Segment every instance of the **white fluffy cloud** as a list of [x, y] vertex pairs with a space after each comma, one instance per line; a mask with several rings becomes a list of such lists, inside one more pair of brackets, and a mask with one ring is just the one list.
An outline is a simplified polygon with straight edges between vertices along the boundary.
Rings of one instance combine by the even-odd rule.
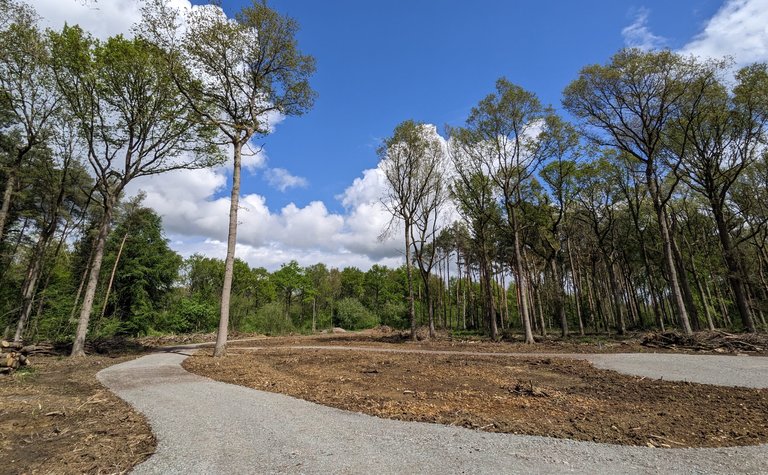
[[[345, 207], [345, 213], [332, 213], [322, 201], [314, 201], [301, 208], [292, 203], [279, 210], [271, 211], [264, 196], [257, 194], [247, 194], [240, 197], [237, 256], [253, 265], [276, 269], [283, 263], [294, 259], [305, 265], [324, 262], [334, 266], [355, 266], [366, 269], [375, 263], [397, 266], [402, 262], [397, 238], [381, 242], [378, 238], [390, 217], [381, 205], [379, 193], [384, 189], [379, 170], [368, 170], [338, 197]], [[231, 159], [223, 165], [209, 169], [176, 171], [135, 180], [125, 192], [129, 197], [141, 191], [146, 193], [145, 204], [160, 214], [173, 247], [185, 256], [197, 253], [218, 257], [225, 256], [230, 204], [229, 191]], [[130, 35], [132, 26], [141, 18], [139, 3], [135, 0], [34, 0], [34, 6], [44, 19], [44, 26], [59, 29], [66, 23], [78, 24], [101, 39], [118, 34]], [[284, 169], [267, 167], [267, 153], [255, 144], [243, 154], [243, 169], [252, 175], [261, 171], [272, 186], [282, 191], [295, 187], [308, 187], [307, 180]], [[277, 113], [269, 116], [267, 122], [271, 130], [284, 119]], [[191, 8], [189, 0], [173, 0], [173, 7]], [[230, 147], [223, 147], [224, 156], [231, 156]]]
[[303, 188], [308, 186], [308, 182], [305, 178], [293, 175], [287, 170], [282, 168], [270, 168], [265, 171], [265, 177], [270, 185], [282, 192], [284, 192], [290, 188]]
[[647, 23], [650, 12], [647, 8], [640, 8], [636, 13], [633, 22], [622, 30], [622, 35], [626, 46], [639, 48], [645, 50], [652, 50], [662, 47], [666, 42], [665, 38], [653, 34], [648, 27]]
[[[378, 239], [389, 220], [389, 215], [379, 201], [383, 186], [380, 169], [365, 170], [337, 199], [346, 207], [344, 213], [332, 213], [322, 201], [314, 201], [303, 207], [291, 203], [276, 211], [270, 210], [265, 198], [258, 194], [241, 195], [238, 216], [238, 242], [237, 255], [252, 265], [274, 269], [293, 258], [303, 265], [321, 262], [340, 267], [352, 265], [366, 269], [375, 263], [398, 266], [402, 261], [401, 252], [402, 241], [397, 234], [385, 240]], [[136, 180], [131, 184], [128, 194], [132, 195], [141, 190], [146, 193], [145, 204], [154, 209], [162, 216], [164, 225], [174, 248], [185, 256], [196, 252], [221, 258], [225, 255], [230, 201], [227, 191], [229, 183], [228, 166], [214, 169], [177, 171]]]
[[[98, 38], [103, 39], [119, 34], [130, 36], [132, 26], [141, 20], [140, 2], [136, 0], [27, 0], [44, 18], [44, 25], [58, 30], [66, 23], [71, 25], [78, 24]], [[176, 8], [192, 8], [189, 0], [170, 0], [171, 5]]]
[[732, 57], [738, 65], [768, 60], [768, 0], [727, 0], [720, 9], [707, 23], [700, 34], [682, 48], [682, 52], [694, 54], [698, 56], [718, 58], [726, 56]]

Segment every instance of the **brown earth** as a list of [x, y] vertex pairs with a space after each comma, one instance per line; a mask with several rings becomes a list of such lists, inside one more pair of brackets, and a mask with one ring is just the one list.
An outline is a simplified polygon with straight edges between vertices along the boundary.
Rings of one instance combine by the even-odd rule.
[[689, 337], [672, 333], [630, 333], [624, 336], [599, 334], [600, 335], [574, 336], [563, 339], [558, 336], [536, 336], [536, 345], [525, 344], [521, 335], [506, 333], [501, 341], [497, 342], [478, 336], [456, 337], [444, 332], [439, 332], [437, 338], [427, 339], [425, 328], [418, 331], [419, 341], [411, 341], [409, 332], [397, 331], [384, 327], [360, 332], [350, 332], [339, 334], [296, 335], [277, 337], [244, 334], [237, 336], [242, 340], [229, 343], [229, 347], [255, 347], [331, 345], [340, 346], [372, 346], [395, 349], [422, 349], [444, 351], [467, 351], [497, 353], [670, 353], [734, 355], [745, 354], [768, 356], [768, 334], [750, 334], [735, 335], [722, 332], [701, 332]]
[[125, 402], [119, 399], [97, 381], [95, 374], [105, 367], [131, 359], [136, 356], [112, 358], [103, 356], [90, 356], [73, 360], [68, 358], [35, 356], [31, 368], [0, 379], [0, 474], [125, 473], [154, 452], [155, 440], [145, 419]]
[[[287, 344], [345, 343], [357, 346], [376, 343], [358, 338], [279, 338], [241, 343], [258, 349], [231, 347], [226, 358], [215, 360], [203, 353], [186, 360], [184, 366], [189, 371], [222, 381], [268, 391], [282, 393], [326, 405], [386, 418], [457, 425], [487, 431], [547, 436], [608, 443], [665, 447], [718, 447], [768, 443], [768, 390], [720, 387], [697, 384], [651, 380], [593, 368], [588, 362], [546, 357], [515, 357], [387, 353], [279, 348]], [[483, 351], [500, 345], [491, 343], [464, 343], [449, 349], [462, 349], [468, 345]], [[444, 342], [426, 345], [400, 344], [400, 348], [447, 349]], [[536, 346], [536, 351], [551, 351], [551, 347]]]

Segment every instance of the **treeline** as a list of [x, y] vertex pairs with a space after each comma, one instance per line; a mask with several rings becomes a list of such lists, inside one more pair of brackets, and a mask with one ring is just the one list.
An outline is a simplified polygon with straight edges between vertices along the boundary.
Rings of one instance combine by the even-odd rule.
[[[307, 82], [315, 63], [295, 48], [296, 23], [256, 1], [232, 22], [218, 9], [187, 11], [187, 31], [175, 31], [165, 19], [181, 14], [161, 0], [149, 1], [138, 37], [98, 40], [75, 25], [56, 31], [40, 29], [34, 9], [17, 0], [0, 1], [0, 321], [6, 337], [74, 340], [72, 355], [82, 355], [86, 333], [101, 336], [213, 330], [218, 324], [217, 354], [223, 354], [228, 329], [269, 332], [308, 331], [337, 326], [351, 329], [383, 324], [415, 330], [424, 323], [432, 335], [440, 328], [480, 330], [497, 339], [505, 330], [524, 333], [526, 342], [555, 328], [562, 334], [674, 327], [686, 333], [713, 328], [753, 331], [765, 326], [768, 309], [768, 163], [766, 125], [768, 118], [768, 73], [765, 63], [747, 66], [734, 73], [729, 63], [686, 57], [670, 52], [619, 51], [606, 65], [586, 66], [564, 92], [563, 106], [577, 122], [571, 124], [529, 92], [504, 79], [472, 110], [463, 127], [448, 127], [445, 140], [434, 127], [407, 120], [378, 149], [389, 192], [383, 199], [406, 246], [403, 268], [333, 269], [321, 264], [304, 268], [293, 262], [272, 273], [235, 260], [240, 158], [251, 137], [267, 134], [269, 112], [298, 115], [310, 108], [314, 95]], [[233, 181], [227, 258], [223, 261], [197, 256], [184, 260], [169, 248], [158, 216], [136, 200], [126, 202], [123, 191], [136, 177], [221, 164], [221, 142], [232, 145]], [[237, 52], [233, 61], [215, 61], [213, 51]], [[237, 48], [199, 46], [231, 38]], [[276, 40], [258, 45], [256, 31]]]
[[[605, 65], [586, 66], [564, 92], [563, 107], [579, 121], [572, 125], [540, 102], [535, 94], [501, 78], [494, 91], [473, 108], [463, 127], [448, 127], [448, 139], [440, 137], [433, 126], [406, 120], [378, 150], [389, 191], [385, 203], [404, 235], [408, 280], [428, 282], [444, 255], [453, 255], [459, 264], [455, 274], [480, 283], [484, 330], [496, 339], [507, 324], [522, 327], [526, 341], [533, 344], [535, 331], [544, 334], [553, 322], [564, 337], [576, 327], [578, 333], [673, 327], [688, 334], [703, 329], [725, 328], [752, 332], [766, 327], [768, 254], [768, 160], [766, 126], [768, 119], [768, 72], [766, 64], [753, 64], [733, 72], [731, 63], [683, 56], [669, 51], [649, 52], [632, 49], [620, 51]], [[433, 334], [439, 313], [430, 309], [429, 327]], [[416, 326], [414, 307], [409, 308], [414, 337]], [[510, 294], [498, 291], [511, 277]], [[417, 300], [410, 284], [409, 302]]]

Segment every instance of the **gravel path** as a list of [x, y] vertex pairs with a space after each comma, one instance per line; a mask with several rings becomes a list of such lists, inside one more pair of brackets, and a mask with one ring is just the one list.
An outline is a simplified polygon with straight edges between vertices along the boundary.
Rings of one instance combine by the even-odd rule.
[[[768, 472], [768, 446], [715, 449], [678, 449], [670, 450], [608, 445], [540, 437], [489, 433], [442, 425], [387, 420], [322, 406], [285, 396], [217, 382], [187, 372], [179, 365], [187, 356], [175, 353], [157, 353], [108, 368], [97, 374], [100, 381], [147, 416], [158, 440], [157, 453], [134, 470], [137, 474], [254, 473], [414, 473], [437, 474], [462, 473], [589, 473], [593, 474], [636, 473], [741, 473], [758, 474]], [[764, 386], [768, 386], [766, 367], [764, 363], [756, 369]], [[753, 358], [727, 358], [736, 361], [752, 362]], [[710, 370], [712, 359], [698, 367]], [[646, 355], [648, 362], [661, 355]], [[599, 355], [608, 359], [615, 355]], [[636, 358], [629, 363], [640, 364]]]

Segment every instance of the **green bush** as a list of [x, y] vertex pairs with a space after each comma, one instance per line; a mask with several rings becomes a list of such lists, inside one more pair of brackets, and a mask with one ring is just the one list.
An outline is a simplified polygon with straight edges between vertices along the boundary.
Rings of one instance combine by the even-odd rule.
[[379, 314], [382, 324], [395, 328], [401, 329], [409, 327], [407, 305], [403, 302], [386, 302], [379, 311]]
[[258, 309], [254, 315], [245, 318], [242, 327], [243, 332], [253, 332], [271, 335], [276, 335], [285, 334], [297, 331], [291, 320], [285, 318], [282, 305], [277, 302], [271, 302], [265, 304]]
[[214, 331], [217, 326], [219, 318], [219, 309], [214, 304], [193, 298], [183, 298], [178, 303], [173, 314], [159, 320], [155, 330], [176, 333], [191, 332], [207, 332]]
[[346, 298], [339, 300], [336, 304], [336, 313], [334, 317], [334, 324], [344, 329], [355, 330], [375, 327], [379, 322], [377, 317], [371, 312], [356, 298]]

